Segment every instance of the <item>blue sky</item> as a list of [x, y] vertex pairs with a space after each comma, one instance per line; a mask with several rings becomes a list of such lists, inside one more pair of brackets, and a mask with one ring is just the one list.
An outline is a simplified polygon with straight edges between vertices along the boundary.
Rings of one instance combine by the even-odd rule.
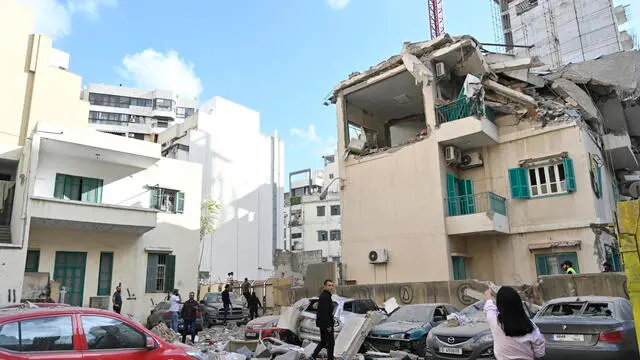
[[[96, 83], [118, 84], [146, 88], [170, 88], [203, 101], [217, 95], [261, 112], [263, 133], [270, 134], [277, 130], [286, 145], [286, 171], [321, 166], [321, 155], [335, 148], [336, 138], [335, 107], [322, 105], [323, 99], [334, 85], [354, 71], [361, 71], [400, 51], [403, 41], [422, 41], [429, 37], [426, 0], [82, 0], [19, 0], [37, 9], [37, 30], [53, 37], [55, 47], [71, 54], [71, 71], [83, 76], [83, 84]], [[481, 41], [493, 42], [494, 38], [489, 0], [445, 0], [446, 31], [452, 34], [472, 34]], [[626, 1], [634, 3], [635, 27], [640, 23], [640, 0]]]

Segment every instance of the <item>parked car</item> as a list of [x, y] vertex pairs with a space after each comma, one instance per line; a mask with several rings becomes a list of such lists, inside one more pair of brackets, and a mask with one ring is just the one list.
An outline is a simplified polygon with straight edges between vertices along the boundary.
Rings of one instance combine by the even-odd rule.
[[[204, 326], [209, 327], [224, 322], [224, 308], [222, 300], [222, 292], [211, 292], [206, 294], [201, 302], [204, 307]], [[232, 322], [241, 323], [246, 323], [249, 317], [249, 312], [240, 298], [236, 297], [232, 299], [232, 305], [227, 315], [227, 320]]]
[[283, 330], [277, 327], [280, 316], [278, 315], [269, 315], [265, 316], [259, 317], [248, 322], [245, 329], [245, 338], [249, 340], [260, 339], [268, 337], [274, 337], [280, 339], [283, 332]]
[[[426, 343], [425, 358], [428, 359], [448, 360], [453, 358], [462, 360], [489, 359], [494, 359], [493, 344], [493, 338], [483, 310], [485, 301], [478, 301], [459, 312], [458, 315], [466, 318], [470, 321], [459, 326], [449, 326], [447, 322], [442, 323], [431, 330], [427, 336]], [[522, 302], [529, 317], [533, 317], [537, 311], [539, 307], [526, 302]]]
[[24, 300], [19, 303], [0, 306], [0, 311], [16, 309], [37, 308], [44, 308], [65, 307], [69, 307], [70, 305], [62, 303], [37, 302], [31, 302]]
[[0, 358], [9, 360], [38, 359], [117, 359], [121, 360], [170, 359], [182, 360], [205, 359], [204, 355], [197, 349], [181, 344], [169, 343], [134, 321], [115, 313], [97, 309], [70, 307], [19, 309], [0, 312]]
[[[171, 313], [169, 312], [170, 304], [167, 300], [160, 302], [152, 309], [150, 314], [147, 319], [146, 326], [149, 330], [156, 326], [161, 322], [164, 322], [167, 327], [171, 327]], [[197, 313], [196, 324], [196, 331], [203, 331], [204, 317], [204, 306], [201, 304]], [[184, 327], [184, 323], [182, 317], [179, 320], [179, 331], [182, 331]]]
[[426, 337], [431, 329], [446, 320], [448, 314], [458, 312], [458, 310], [454, 305], [448, 304], [416, 304], [403, 306], [391, 314], [387, 320], [380, 324], [374, 327], [367, 338], [367, 342], [377, 351], [388, 352], [392, 350], [398, 350], [409, 351], [422, 357], [425, 355], [426, 343]]
[[546, 339], [546, 354], [544, 359], [579, 359], [584, 360], [597, 359], [601, 360], [614, 359], [636, 360], [640, 359], [637, 343], [631, 303], [627, 299], [616, 297], [588, 296], [584, 297], [571, 297], [555, 299], [548, 302], [533, 320]]
[[[352, 316], [364, 316], [370, 311], [381, 311], [373, 300], [368, 299], [358, 300], [341, 297], [337, 295], [332, 295], [335, 322], [334, 328], [336, 338], [348, 318]], [[320, 331], [315, 322], [318, 305], [318, 297], [308, 299], [308, 305], [301, 313], [301, 320], [299, 324], [298, 338], [302, 341], [306, 339], [315, 342], [320, 342]]]

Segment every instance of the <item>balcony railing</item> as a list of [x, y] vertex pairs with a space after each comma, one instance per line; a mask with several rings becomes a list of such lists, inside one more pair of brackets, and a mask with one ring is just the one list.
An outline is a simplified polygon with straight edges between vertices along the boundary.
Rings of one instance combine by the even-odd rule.
[[507, 215], [506, 202], [505, 198], [490, 192], [486, 192], [477, 194], [458, 196], [457, 197], [447, 198], [448, 216], [454, 216], [467, 215], [492, 211], [493, 212], [506, 216]]
[[438, 118], [438, 123], [440, 124], [465, 118], [471, 116], [486, 116], [491, 122], [495, 121], [495, 115], [492, 109], [484, 107], [483, 104], [482, 99], [478, 98], [467, 99], [464, 95], [456, 100], [442, 105], [437, 106], [436, 111]]

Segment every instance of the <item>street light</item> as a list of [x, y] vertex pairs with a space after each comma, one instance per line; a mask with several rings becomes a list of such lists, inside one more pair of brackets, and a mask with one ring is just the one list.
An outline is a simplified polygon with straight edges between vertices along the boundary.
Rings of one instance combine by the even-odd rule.
[[327, 196], [331, 185], [337, 180], [345, 180], [340, 177], [337, 177], [335, 178], [329, 182], [329, 183], [322, 192], [319, 196], [319, 200], [325, 200]]

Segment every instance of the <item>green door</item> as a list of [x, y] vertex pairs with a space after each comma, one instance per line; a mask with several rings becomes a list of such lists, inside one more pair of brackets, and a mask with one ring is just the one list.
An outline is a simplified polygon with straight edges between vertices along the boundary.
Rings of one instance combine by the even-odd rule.
[[452, 259], [453, 270], [454, 280], [465, 280], [467, 279], [465, 263], [464, 257], [453, 256]]
[[54, 275], [54, 280], [57, 281], [66, 288], [65, 303], [75, 306], [82, 306], [87, 252], [61, 252], [56, 252]]

